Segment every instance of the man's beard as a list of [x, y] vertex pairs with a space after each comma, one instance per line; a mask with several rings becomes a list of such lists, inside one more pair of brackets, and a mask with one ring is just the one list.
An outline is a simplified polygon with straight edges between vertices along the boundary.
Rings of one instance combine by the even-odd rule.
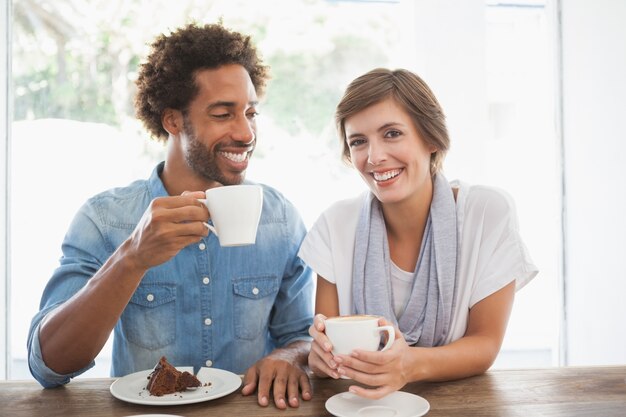
[[[215, 148], [215, 151], [213, 152], [198, 140], [194, 129], [186, 116], [183, 116], [183, 129], [185, 134], [189, 140], [189, 144], [185, 154], [185, 159], [188, 166], [197, 174], [210, 181], [214, 181], [224, 185], [234, 185], [241, 184], [244, 179], [244, 173], [237, 175], [226, 176], [218, 167], [217, 154], [220, 149], [219, 143]], [[244, 147], [249, 147], [246, 144]]]

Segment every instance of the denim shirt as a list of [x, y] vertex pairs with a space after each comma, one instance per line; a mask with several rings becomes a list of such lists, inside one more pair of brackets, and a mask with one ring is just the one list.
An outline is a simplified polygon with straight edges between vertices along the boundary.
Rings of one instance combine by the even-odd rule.
[[[263, 208], [255, 245], [236, 247], [220, 247], [217, 237], [212, 233], [201, 241], [183, 248], [174, 258], [147, 271], [114, 329], [111, 376], [121, 376], [138, 371], [153, 368], [162, 355], [176, 366], [214, 367], [240, 374], [274, 349], [298, 340], [310, 340], [308, 330], [313, 318], [313, 288], [312, 272], [296, 254], [307, 231], [294, 206], [275, 190], [263, 184], [264, 195]], [[43, 292], [39, 311], [32, 320], [28, 340], [28, 357], [31, 373], [45, 388], [61, 385], [94, 366], [95, 362], [71, 375], [61, 375], [48, 368], [43, 361], [38, 336], [40, 323], [44, 317], [79, 291], [107, 260], [120, 244], [129, 237], [153, 198], [168, 195], [159, 176], [163, 168], [162, 162], [155, 169], [149, 179], [136, 181], [126, 187], [109, 190], [89, 199], [77, 213], [64, 239], [60, 263]]]

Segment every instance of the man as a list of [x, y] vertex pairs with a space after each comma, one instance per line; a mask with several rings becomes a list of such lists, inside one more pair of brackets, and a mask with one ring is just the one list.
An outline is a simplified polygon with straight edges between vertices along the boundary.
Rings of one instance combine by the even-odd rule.
[[190, 25], [155, 39], [150, 56], [140, 69], [136, 105], [137, 114], [153, 137], [167, 142], [166, 160], [157, 166], [149, 179], [137, 181], [124, 188], [110, 190], [93, 197], [79, 210], [64, 240], [62, 260], [43, 293], [39, 313], [33, 318], [28, 341], [31, 374], [45, 387], [61, 385], [93, 366], [95, 357], [114, 330], [112, 376], [119, 376], [153, 367], [162, 355], [175, 365], [211, 366], [245, 374], [243, 392], [245, 396], [257, 391], [259, 405], [268, 406], [271, 394], [277, 408], [298, 407], [300, 390], [304, 400], [311, 399], [311, 388], [304, 368], [310, 344], [308, 329], [312, 322], [312, 279], [310, 270], [296, 255], [306, 230], [295, 208], [272, 188], [264, 186], [264, 204], [255, 246], [220, 248], [217, 237], [205, 228], [210, 215], [201, 201], [207, 188], [243, 183], [248, 161], [256, 146], [257, 94], [262, 94], [269, 71], [260, 60], [249, 38], [218, 25]]

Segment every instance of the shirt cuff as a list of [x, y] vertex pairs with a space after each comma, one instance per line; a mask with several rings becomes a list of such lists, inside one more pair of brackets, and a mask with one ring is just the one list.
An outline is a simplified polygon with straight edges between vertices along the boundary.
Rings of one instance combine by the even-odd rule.
[[301, 336], [297, 336], [289, 339], [280, 347], [284, 347], [283, 348], [294, 342], [299, 341], [312, 342], [313, 338], [311, 336], [307, 336], [303, 335]]
[[66, 384], [73, 378], [81, 374], [90, 369], [95, 365], [95, 361], [91, 361], [90, 364], [78, 371], [68, 374], [60, 374], [47, 367], [42, 357], [41, 349], [39, 339], [39, 326], [33, 332], [33, 337], [29, 351], [29, 365], [30, 371], [34, 378], [45, 388], [52, 388]]

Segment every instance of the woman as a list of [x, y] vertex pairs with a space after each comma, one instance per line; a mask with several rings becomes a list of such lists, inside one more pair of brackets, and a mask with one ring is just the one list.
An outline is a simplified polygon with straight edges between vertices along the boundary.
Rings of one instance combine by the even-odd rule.
[[[375, 388], [351, 386], [349, 391], [368, 398], [379, 398], [401, 388], [408, 382], [450, 380], [478, 374], [487, 370], [496, 358], [502, 342], [516, 291], [532, 279], [537, 272], [519, 235], [514, 205], [507, 193], [494, 188], [447, 181], [440, 170], [449, 142], [443, 111], [429, 87], [416, 75], [406, 70], [375, 69], [354, 80], [348, 87], [336, 110], [336, 121], [343, 147], [343, 155], [356, 169], [371, 191], [364, 196], [336, 203], [324, 212], [309, 232], [300, 250], [300, 256], [317, 272], [316, 317], [310, 332], [314, 339], [308, 363], [317, 376], [346, 377]], [[371, 314], [385, 317], [379, 322], [396, 326], [396, 338], [391, 348], [384, 352], [355, 351], [348, 355], [333, 355], [330, 342], [324, 333], [324, 318], [348, 314]]]

